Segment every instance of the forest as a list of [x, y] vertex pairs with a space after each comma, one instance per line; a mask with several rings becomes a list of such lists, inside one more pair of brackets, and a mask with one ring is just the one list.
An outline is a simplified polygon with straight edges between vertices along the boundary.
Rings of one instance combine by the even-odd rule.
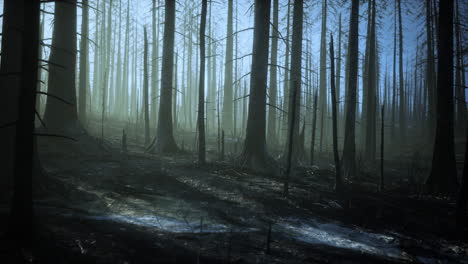
[[468, 166], [467, 67], [464, 60], [468, 53], [468, 1], [462, 0], [51, 0], [0, 0], [0, 156], [0, 263], [438, 263], [468, 263]]

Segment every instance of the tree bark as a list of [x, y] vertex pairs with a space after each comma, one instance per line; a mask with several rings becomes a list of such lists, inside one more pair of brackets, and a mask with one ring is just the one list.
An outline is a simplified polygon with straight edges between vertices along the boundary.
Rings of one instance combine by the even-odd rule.
[[20, 92], [18, 106], [18, 119], [15, 140], [14, 171], [14, 189], [10, 214], [10, 220], [9, 233], [16, 243], [17, 248], [31, 248], [34, 235], [33, 218], [34, 216], [32, 194], [32, 187], [35, 149], [34, 139], [35, 119], [36, 107], [35, 109], [38, 69], [40, 4], [39, 0], [24, 1], [23, 12], [20, 18], [24, 19], [24, 26], [22, 29], [22, 38], [23, 42], [21, 55], [21, 77]]
[[165, 19], [164, 30], [163, 51], [161, 79], [161, 89], [160, 104], [157, 133], [154, 142], [150, 147], [150, 151], [153, 152], [167, 153], [176, 152], [178, 148], [175, 142], [173, 134], [172, 109], [171, 105], [172, 103], [172, 94], [173, 68], [175, 24], [175, 0], [165, 0]]
[[144, 50], [143, 57], [144, 55], [143, 64], [144, 75], [143, 84], [143, 96], [144, 118], [144, 126], [145, 144], [146, 146], [149, 142], [149, 98], [148, 75], [148, 46], [147, 31], [145, 26], [144, 28]]
[[431, 172], [426, 182], [430, 192], [440, 193], [453, 195], [458, 185], [455, 155], [454, 150], [454, 122], [453, 87], [453, 13], [454, 8], [453, 0], [440, 1], [439, 10], [439, 16], [438, 53], [437, 70], [438, 74], [437, 81], [437, 106], [436, 130]]
[[202, 0], [202, 5], [200, 27], [200, 31], [199, 35], [200, 41], [200, 62], [199, 91], [198, 114], [198, 127], [199, 133], [198, 156], [198, 160], [200, 164], [204, 164], [206, 162], [205, 138], [205, 86], [204, 88], [205, 80], [205, 31], [206, 27], [207, 5], [207, 0]]
[[77, 0], [71, 0], [67, 2], [55, 2], [55, 13], [52, 42], [49, 60], [48, 93], [61, 98], [71, 104], [71, 106], [51, 97], [47, 98], [44, 120], [48, 130], [56, 133], [75, 134], [80, 127], [78, 124], [76, 104], [76, 98], [75, 77], [77, 44], [76, 43], [76, 8]]
[[242, 158], [242, 164], [247, 167], [260, 171], [265, 171], [269, 169], [268, 160], [269, 159], [266, 147], [266, 92], [267, 82], [268, 60], [269, 42], [270, 0], [255, 0], [254, 7], [255, 18], [254, 19], [254, 36], [253, 40], [251, 73], [250, 88], [250, 93], [248, 109], [248, 116], [246, 132], [246, 136]]
[[[11, 124], [18, 119], [18, 101], [21, 82], [21, 57], [23, 38], [22, 33], [16, 28], [23, 28], [24, 24], [23, 18], [24, 14], [24, 0], [5, 0], [3, 7], [3, 17], [1, 45], [0, 83], [2, 94], [0, 97], [0, 125]], [[0, 148], [0, 156], [3, 157], [2, 162], [2, 168], [3, 172], [0, 178], [1, 183], [0, 186], [11, 187], [13, 180], [14, 157], [15, 149], [15, 141], [16, 125], [11, 125], [0, 129], [0, 136], [3, 142]]]
[[[292, 143], [293, 158], [292, 156], [293, 163], [296, 163], [300, 152], [299, 135], [300, 113], [302, 78], [302, 57], [303, 11], [303, 0], [297, 0], [294, 2], [293, 17], [293, 33], [292, 40], [290, 82], [289, 87], [291, 87], [290, 94], [290, 105], [288, 113], [289, 117], [288, 127], [288, 141], [286, 142], [286, 146], [290, 145], [289, 140], [291, 132], [293, 140]], [[296, 106], [292, 108], [293, 94], [296, 96], [295, 100]], [[292, 89], [297, 89], [297, 91], [293, 93]], [[293, 118], [293, 114], [295, 122], [292, 122]]]
[[331, 66], [330, 73], [331, 79], [330, 77], [332, 104], [332, 112], [333, 134], [333, 147], [335, 166], [335, 190], [337, 193], [341, 193], [342, 187], [341, 170], [340, 159], [338, 149], [338, 135], [337, 112], [337, 100], [335, 82], [335, 60], [334, 53], [333, 34], [330, 37], [330, 50], [329, 48], [330, 56], [330, 60]]
[[348, 47], [349, 65], [348, 88], [348, 93], [346, 114], [345, 127], [345, 133], [343, 155], [343, 166], [344, 176], [348, 178], [354, 177], [356, 176], [355, 155], [356, 154], [355, 147], [355, 122], [356, 108], [357, 86], [358, 53], [359, 11], [359, 0], [353, 0], [352, 2]]
[[89, 46], [88, 37], [89, 39], [88, 32], [88, 0], [83, 0], [82, 7], [82, 20], [81, 29], [80, 50], [80, 54], [79, 85], [79, 102], [78, 111], [80, 120], [82, 124], [86, 124], [87, 113], [86, 110], [88, 82], [88, 50]]
[[230, 136], [233, 128], [233, 86], [232, 88], [233, 80], [233, 0], [228, 0], [228, 14], [227, 27], [226, 50], [225, 63], [224, 86], [224, 99], [222, 117], [223, 128]]
[[400, 96], [399, 94], [400, 99], [399, 106], [399, 131], [400, 141], [402, 148], [406, 142], [406, 109], [405, 93], [404, 88], [403, 65], [403, 36], [402, 23], [401, 4], [401, 0], [397, 0], [398, 19], [399, 27], [399, 86]]
[[271, 50], [271, 57], [269, 93], [269, 105], [270, 103], [268, 114], [268, 128], [267, 132], [268, 136], [268, 141], [271, 146], [276, 146], [277, 142], [276, 127], [276, 121], [277, 117], [276, 113], [277, 99], [277, 66], [278, 62], [277, 58], [278, 52], [278, 13], [279, 0], [273, 0], [273, 18]]

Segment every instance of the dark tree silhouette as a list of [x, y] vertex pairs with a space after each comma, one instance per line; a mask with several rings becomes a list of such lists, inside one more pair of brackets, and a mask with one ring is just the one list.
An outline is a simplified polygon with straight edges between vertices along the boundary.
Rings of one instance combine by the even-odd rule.
[[205, 163], [205, 115], [205, 95], [204, 91], [205, 75], [205, 35], [206, 27], [207, 5], [207, 0], [202, 0], [202, 5], [200, 27], [200, 31], [199, 35], [200, 41], [200, 62], [199, 91], [198, 114], [198, 129], [199, 133], [198, 156], [198, 160], [201, 165]]
[[336, 84], [335, 77], [335, 60], [334, 53], [333, 34], [330, 37], [330, 44], [329, 48], [330, 56], [330, 65], [331, 63], [330, 72], [331, 95], [332, 103], [332, 114], [333, 136], [333, 149], [335, 165], [335, 191], [340, 192], [342, 188], [341, 170], [340, 159], [338, 149], [338, 135], [337, 112], [337, 100], [335, 82]]
[[248, 111], [248, 116], [246, 132], [246, 136], [242, 158], [242, 164], [253, 169], [263, 171], [269, 169], [268, 162], [269, 158], [266, 147], [266, 94], [267, 80], [268, 62], [269, 40], [270, 4], [270, 0], [255, 0], [255, 6], [254, 33], [252, 53], [253, 55], [251, 69], [250, 92]]
[[436, 119], [436, 130], [432, 161], [432, 167], [426, 183], [431, 192], [449, 194], [453, 195], [458, 185], [455, 155], [454, 150], [454, 127], [453, 82], [453, 28], [453, 13], [454, 9], [453, 0], [440, 1], [439, 10], [439, 21], [438, 46], [437, 77], [437, 87], [436, 108], [437, 112]]
[[75, 134], [79, 132], [79, 126], [77, 117], [75, 80], [77, 44], [76, 43], [76, 23], [77, 13], [76, 8], [77, 0], [71, 0], [66, 2], [59, 1], [55, 3], [55, 9], [53, 33], [49, 60], [48, 93], [58, 97], [70, 103], [66, 104], [54, 98], [48, 96], [44, 116], [44, 121], [49, 131], [56, 133]]
[[24, 0], [4, 0], [3, 19], [1, 45], [0, 83], [2, 94], [0, 97], [0, 125], [5, 126], [0, 129], [0, 136], [3, 140], [2, 147], [0, 147], [0, 155], [2, 158], [2, 176], [0, 179], [3, 187], [11, 186], [12, 182], [13, 168], [14, 159], [15, 133], [16, 127], [14, 123], [18, 118], [18, 100], [20, 87], [21, 69], [21, 59], [22, 36], [21, 32], [17, 28], [23, 28]]
[[174, 46], [175, 24], [175, 8], [176, 0], [165, 0], [165, 18], [164, 31], [163, 48], [161, 80], [161, 91], [157, 132], [156, 136], [149, 148], [151, 152], [169, 153], [176, 152], [178, 148], [175, 142], [173, 134], [172, 109], [172, 97], [174, 66]]
[[34, 127], [35, 115], [36, 111], [35, 107], [37, 86], [39, 45], [40, 17], [40, 0], [29, 0], [24, 2], [23, 13], [24, 22], [22, 32], [23, 45], [20, 59], [21, 63], [21, 81], [18, 108], [18, 118], [15, 141], [14, 170], [14, 191], [12, 201], [10, 224], [9, 232], [12, 237], [16, 241], [19, 248], [27, 248], [31, 246], [34, 232], [33, 223], [32, 183], [34, 163]]
[[356, 108], [357, 86], [358, 55], [358, 43], [359, 21], [359, 0], [353, 0], [352, 3], [349, 35], [348, 46], [349, 68], [346, 104], [345, 136], [344, 140], [343, 159], [343, 168], [344, 176], [349, 178], [356, 176], [356, 172], [355, 157], [356, 153], [355, 144], [355, 128]]

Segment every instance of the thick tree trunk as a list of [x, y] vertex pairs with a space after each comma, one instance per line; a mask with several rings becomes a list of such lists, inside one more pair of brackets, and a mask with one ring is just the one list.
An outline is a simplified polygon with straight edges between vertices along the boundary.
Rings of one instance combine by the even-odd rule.
[[1, 43], [0, 87], [2, 94], [0, 97], [0, 125], [4, 125], [11, 124], [0, 129], [0, 136], [3, 142], [0, 148], [0, 155], [2, 158], [2, 175], [0, 178], [0, 186], [5, 187], [10, 187], [12, 186], [15, 146], [15, 139], [16, 127], [14, 123], [18, 118], [18, 101], [21, 82], [21, 63], [22, 39], [22, 32], [17, 28], [23, 28], [24, 4], [24, 0], [5, 0], [3, 7], [3, 23]]
[[299, 132], [300, 116], [301, 94], [301, 87], [302, 81], [301, 77], [302, 67], [302, 51], [303, 17], [303, 0], [294, 0], [293, 17], [293, 31], [292, 40], [291, 61], [290, 82], [289, 87], [291, 88], [290, 93], [290, 105], [288, 113], [288, 135], [286, 144], [287, 148], [287, 168], [285, 178], [283, 194], [287, 196], [289, 192], [289, 180], [292, 166], [296, 163], [299, 158], [300, 152], [300, 137]]
[[160, 104], [157, 133], [154, 142], [150, 147], [150, 151], [153, 152], [167, 153], [176, 152], [178, 148], [175, 142], [173, 134], [172, 109], [172, 86], [173, 76], [174, 46], [175, 24], [175, 8], [176, 0], [165, 0], [165, 19], [164, 30], [163, 51], [161, 79], [161, 89]]
[[48, 131], [54, 131], [54, 133], [58, 133], [73, 134], [78, 133], [80, 128], [77, 117], [76, 100], [75, 77], [77, 44], [76, 43], [76, 4], [76, 0], [72, 0], [68, 2], [55, 2], [55, 13], [52, 42], [51, 46], [48, 82], [48, 93], [58, 97], [70, 103], [66, 104], [54, 98], [48, 97], [44, 117], [44, 121]]
[[198, 114], [198, 130], [199, 134], [198, 155], [198, 160], [200, 164], [204, 164], [206, 162], [205, 145], [205, 86], [204, 88], [205, 80], [205, 31], [206, 27], [207, 5], [207, 0], [202, 0], [202, 5], [200, 27], [200, 31], [199, 35], [200, 41], [200, 62], [199, 91]]
[[455, 155], [454, 150], [454, 135], [453, 74], [453, 11], [454, 9], [453, 0], [440, 1], [439, 17], [438, 52], [438, 57], [437, 70], [438, 74], [437, 83], [437, 107], [436, 130], [431, 171], [426, 183], [431, 192], [448, 194], [453, 195], [458, 185]]
[[348, 88], [348, 93], [346, 114], [345, 127], [345, 133], [343, 155], [343, 168], [344, 176], [348, 178], [356, 176], [355, 155], [356, 155], [355, 146], [355, 122], [356, 108], [357, 86], [358, 55], [359, 10], [359, 0], [353, 0], [352, 3], [348, 47], [349, 65]]
[[24, 19], [24, 26], [22, 29], [22, 38], [23, 42], [21, 55], [21, 79], [19, 100], [18, 107], [18, 117], [15, 141], [14, 170], [14, 190], [10, 215], [10, 220], [9, 233], [16, 242], [18, 248], [31, 248], [34, 233], [33, 222], [34, 213], [33, 211], [32, 190], [34, 159], [35, 152], [34, 148], [35, 108], [38, 70], [39, 35], [40, 1], [38, 0], [24, 1], [23, 11], [20, 17]]
[[[297, 0], [294, 2], [293, 19], [293, 29], [291, 57], [291, 61], [290, 82], [289, 87], [291, 87], [289, 98], [291, 98], [288, 114], [289, 114], [288, 129], [288, 140], [285, 145], [288, 146], [291, 132], [293, 140], [292, 143], [293, 158], [292, 156], [293, 163], [296, 163], [300, 149], [299, 142], [300, 107], [301, 102], [302, 72], [302, 51], [303, 17], [303, 0]], [[296, 106], [292, 108], [293, 94], [295, 94], [296, 98], [295, 100]], [[291, 89], [297, 89], [296, 93]], [[293, 114], [295, 122], [292, 122], [293, 118]], [[291, 110], [295, 109], [295, 111]]]
[[255, 170], [264, 171], [269, 170], [268, 159], [269, 159], [266, 147], [266, 95], [268, 63], [270, 16], [270, 0], [255, 0], [254, 7], [255, 12], [254, 27], [254, 31], [251, 72], [249, 104], [248, 109], [248, 116], [244, 149], [242, 159], [242, 164]]

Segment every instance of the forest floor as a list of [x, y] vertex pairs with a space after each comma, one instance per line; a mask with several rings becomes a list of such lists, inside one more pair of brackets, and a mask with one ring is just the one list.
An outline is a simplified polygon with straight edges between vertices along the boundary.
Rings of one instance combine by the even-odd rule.
[[[87, 136], [77, 142], [51, 138], [40, 139], [38, 143], [44, 176], [36, 187], [37, 245], [32, 252], [22, 252], [15, 257], [26, 258], [31, 263], [434, 263], [468, 263], [468, 231], [454, 228], [454, 201], [450, 198], [425, 196], [400, 174], [407, 174], [406, 169], [390, 165], [386, 173], [391, 175], [386, 192], [377, 192], [376, 178], [364, 174], [358, 182], [345, 180], [346, 192], [338, 197], [333, 191], [333, 171], [329, 165], [298, 167], [292, 179], [289, 198], [282, 197], [282, 179], [278, 176], [257, 174], [233, 165], [234, 157], [227, 155], [226, 161], [218, 161], [213, 150], [208, 153], [209, 161], [206, 166], [199, 166], [193, 153], [181, 153], [170, 157], [146, 154], [129, 140], [129, 152], [121, 153], [117, 134], [102, 146], [97, 140]], [[0, 238], [0, 259], [15, 260], [8, 240]], [[7, 203], [0, 206], [0, 216], [8, 214]], [[2, 226], [6, 226], [6, 217], [0, 217]]]

